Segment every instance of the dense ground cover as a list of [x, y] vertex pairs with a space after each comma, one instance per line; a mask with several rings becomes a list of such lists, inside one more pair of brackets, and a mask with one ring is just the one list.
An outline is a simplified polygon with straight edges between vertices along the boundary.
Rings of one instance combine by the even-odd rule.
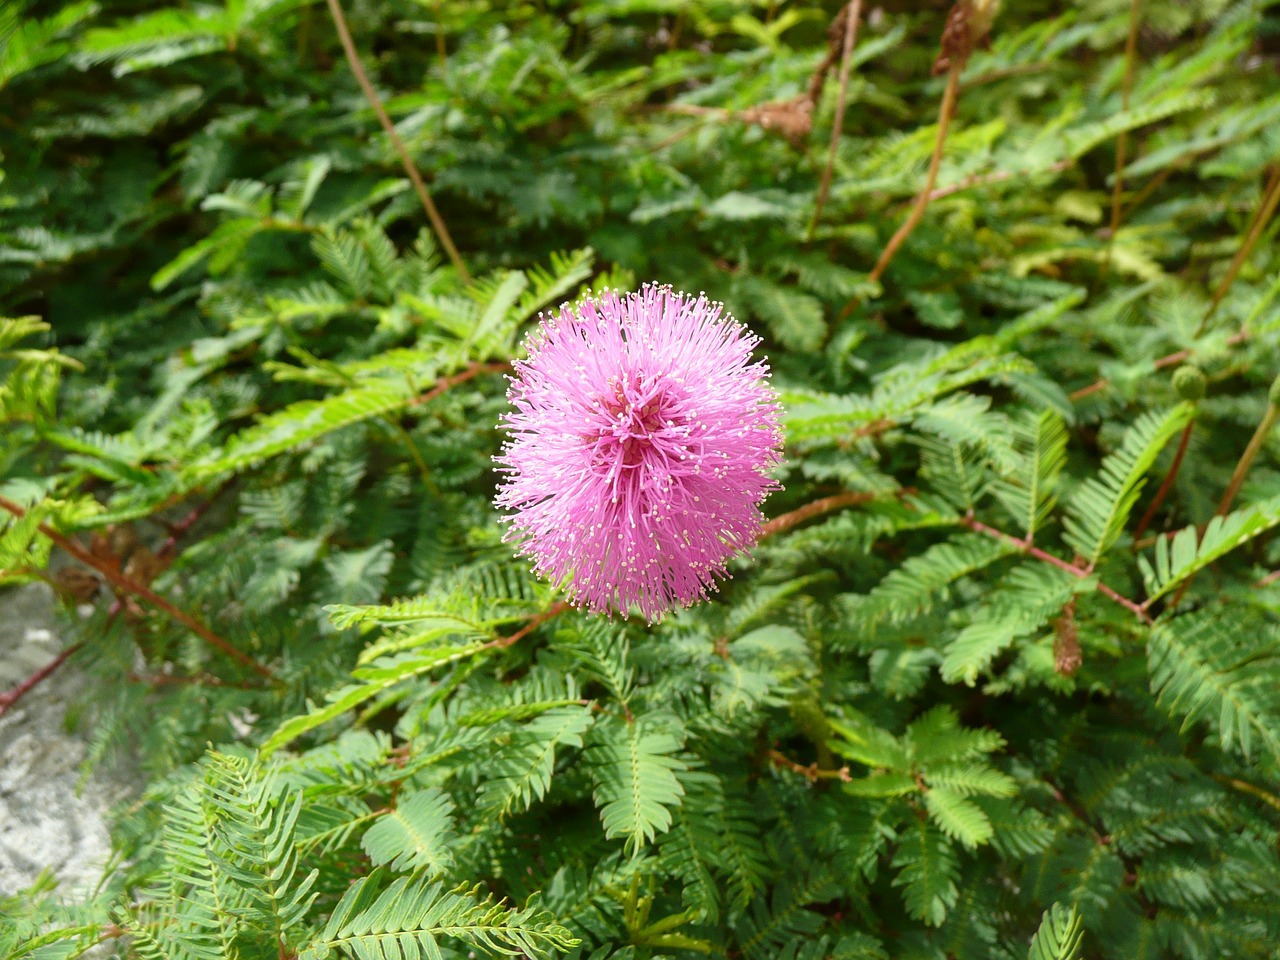
[[[115, 828], [121, 865], [90, 904], [61, 906], [48, 888], [0, 904], [0, 956], [74, 957], [96, 942], [142, 958], [569, 956], [786, 958], [1273, 957], [1280, 938], [1280, 473], [1276, 470], [1280, 348], [1280, 4], [1258, 0], [905, 3], [571, 2], [232, 0], [226, 3], [10, 3], [0, 19], [0, 374], [0, 580], [47, 579], [94, 614], [76, 622], [72, 664], [93, 674], [92, 758], [134, 751], [147, 780]], [[710, 294], [762, 337], [781, 399], [784, 450], [760, 543], [714, 598], [653, 622], [579, 612], [503, 542], [493, 466], [510, 367], [539, 312], [584, 294], [649, 281]]]

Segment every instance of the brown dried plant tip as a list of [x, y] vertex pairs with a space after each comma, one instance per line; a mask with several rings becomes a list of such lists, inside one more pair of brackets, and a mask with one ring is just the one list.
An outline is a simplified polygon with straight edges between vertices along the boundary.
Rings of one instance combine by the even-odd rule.
[[1078, 638], [1078, 628], [1075, 618], [1076, 604], [1074, 598], [1064, 608], [1055, 625], [1056, 632], [1053, 650], [1055, 672], [1063, 676], [1073, 676], [1083, 663], [1082, 652]]
[[962, 70], [975, 49], [986, 46], [989, 31], [998, 8], [998, 0], [957, 0], [949, 14], [941, 39], [941, 50], [933, 66], [933, 75], [940, 75], [953, 69]]

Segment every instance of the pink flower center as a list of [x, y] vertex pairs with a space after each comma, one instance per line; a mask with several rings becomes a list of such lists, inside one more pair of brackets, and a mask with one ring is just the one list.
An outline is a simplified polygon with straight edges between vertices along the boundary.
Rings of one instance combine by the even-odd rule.
[[625, 378], [610, 378], [609, 383], [611, 390], [597, 401], [604, 423], [583, 438], [594, 447], [596, 465], [613, 471], [619, 466], [629, 469], [637, 468], [655, 453], [664, 458], [682, 453], [686, 419], [677, 409], [680, 405], [669, 386], [662, 378], [649, 378], [634, 374]]

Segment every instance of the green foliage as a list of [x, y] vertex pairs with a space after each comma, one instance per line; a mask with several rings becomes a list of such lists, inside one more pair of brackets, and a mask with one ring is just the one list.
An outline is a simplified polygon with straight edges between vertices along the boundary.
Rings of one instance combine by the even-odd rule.
[[[0, 583], [48, 580], [75, 615], [63, 632], [84, 644], [66, 667], [91, 673], [90, 762], [136, 755], [147, 780], [116, 822], [114, 872], [86, 902], [66, 904], [51, 877], [0, 903], [0, 958], [76, 956], [101, 939], [145, 958], [565, 956], [584, 960], [954, 958], [1275, 958], [1280, 880], [1280, 474], [1267, 397], [1280, 351], [1277, 221], [1254, 224], [1275, 173], [1280, 115], [1277, 5], [1246, 0], [1142, 0], [1132, 76], [1125, 63], [1129, 5], [1118, 0], [1007, 3], [966, 65], [930, 203], [881, 276], [868, 275], [919, 192], [931, 159], [943, 81], [931, 74], [947, 12], [938, 4], [864, 4], [826, 202], [815, 210], [837, 105], [843, 30], [830, 31], [837, 7], [744, 3], [344, 4], [359, 56], [475, 279], [454, 269], [347, 62], [325, 5], [298, 1], [30, 3], [0, 13], [0, 314], [0, 444]], [[786, 455], [765, 513], [782, 517], [714, 598], [652, 624], [573, 611], [513, 553], [492, 503], [505, 380], [535, 317], [583, 294], [651, 279], [709, 293], [761, 336], [781, 396]], [[1232, 512], [1216, 513], [1241, 463]]]

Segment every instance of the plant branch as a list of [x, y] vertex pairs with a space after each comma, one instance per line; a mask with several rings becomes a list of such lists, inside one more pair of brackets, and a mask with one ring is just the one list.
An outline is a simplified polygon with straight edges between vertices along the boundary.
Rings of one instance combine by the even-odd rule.
[[1280, 407], [1274, 402], [1269, 402], [1267, 410], [1255, 431], [1249, 443], [1237, 464], [1227, 488], [1219, 504], [1215, 515], [1222, 516], [1228, 512], [1237, 493], [1262, 446], [1280, 414]]
[[960, 75], [963, 68], [963, 61], [957, 59], [950, 65], [939, 111], [935, 141], [924, 185], [918, 195], [906, 219], [889, 241], [867, 279], [872, 282], [878, 282], [899, 249], [921, 220], [936, 182], [944, 151], [946, 137], [958, 95]]
[[1180, 441], [1168, 471], [1162, 483], [1149, 506], [1142, 516], [1133, 534], [1135, 543], [1147, 529], [1170, 491], [1185, 456], [1194, 427], [1194, 420], [1183, 429]]
[[[141, 599], [191, 631], [227, 656], [266, 678], [271, 679], [275, 676], [270, 669], [254, 660], [201, 622], [149, 588], [62, 535], [44, 522], [37, 527], [41, 533], [79, 562], [95, 570], [105, 579], [118, 588]], [[4, 497], [0, 497], [0, 507], [19, 518], [26, 515], [26, 509]]]
[[[1187, 348], [1156, 359], [1152, 364], [1152, 371], [1161, 369], [1181, 363], [1189, 359], [1193, 354], [1193, 349]], [[1112, 384], [1108, 378], [1101, 378], [1091, 384], [1069, 394], [1069, 399], [1074, 402], [1105, 389]], [[1239, 344], [1249, 339], [1250, 333], [1246, 328], [1228, 337], [1225, 343], [1232, 346]]]
[[570, 609], [572, 605], [565, 601], [556, 601], [547, 610], [532, 617], [520, 630], [508, 637], [499, 637], [483, 645], [487, 649], [500, 649], [510, 647], [526, 636], [542, 624]]
[[469, 286], [472, 279], [432, 198], [405, 145], [368, 77], [358, 55], [341, 5], [340, 0], [327, 0], [329, 10], [351, 69], [356, 80], [392, 144], [414, 188], [438, 239], [458, 273]]
[[813, 501], [787, 513], [778, 516], [766, 522], [762, 527], [757, 540], [760, 540], [787, 531], [813, 518], [842, 508], [867, 502], [876, 498], [876, 494], [865, 492], [846, 492]]
[[[960, 519], [961, 524], [973, 530], [1014, 546], [1022, 553], [1049, 564], [1078, 579], [1088, 579], [1092, 576], [1090, 572], [1061, 559], [1033, 545], [1023, 538], [1019, 538], [982, 523], [969, 514]], [[1095, 582], [1095, 590], [1127, 609], [1147, 625], [1154, 622], [1142, 605], [1122, 595], [1099, 580]]]
[[1273, 167], [1268, 183], [1257, 211], [1241, 245], [1234, 256], [1225, 275], [1213, 294], [1210, 306], [1199, 326], [1198, 332], [1206, 326], [1216, 313], [1217, 309], [1237, 277], [1245, 261], [1261, 236], [1280, 202], [1280, 163]]
[[806, 235], [806, 242], [812, 239], [828, 196], [845, 115], [848, 85], [852, 61], [852, 51], [855, 44], [861, 12], [861, 0], [853, 0], [846, 8], [846, 16], [836, 109], [827, 161], [823, 171], [813, 213]]
[[0, 716], [4, 715], [16, 702], [59, 669], [72, 655], [84, 646], [84, 642], [79, 642], [68, 647], [42, 667], [37, 670], [10, 690], [0, 695]]
[[509, 370], [511, 366], [509, 362], [495, 362], [487, 363], [473, 362], [465, 369], [458, 373], [438, 379], [433, 387], [409, 402], [408, 406], [418, 406], [426, 403], [441, 395], [454, 386], [474, 378], [482, 374], [492, 372], [501, 372]]
[[[1128, 130], [1124, 128], [1117, 136], [1110, 219], [1106, 253], [1102, 266], [1102, 273], [1104, 277], [1109, 269], [1113, 244], [1122, 220], [1123, 171], [1127, 160]], [[1130, 108], [1131, 95], [1135, 63], [1141, 0], [1131, 0], [1125, 55], [1125, 67], [1122, 85], [1122, 112], [1127, 114]]]
[[816, 761], [808, 765], [803, 765], [787, 757], [776, 749], [769, 749], [767, 756], [775, 766], [803, 776], [812, 784], [825, 779], [835, 779], [846, 783], [852, 781], [851, 771], [847, 765], [836, 769], [824, 769], [819, 767]]

